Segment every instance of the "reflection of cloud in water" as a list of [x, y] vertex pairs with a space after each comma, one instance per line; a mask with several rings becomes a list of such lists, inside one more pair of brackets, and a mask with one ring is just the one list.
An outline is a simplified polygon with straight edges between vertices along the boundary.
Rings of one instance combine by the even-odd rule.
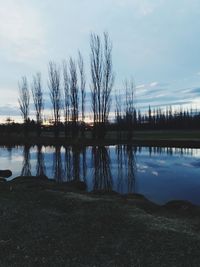
[[188, 163], [181, 163], [183, 164], [179, 164], [185, 167], [193, 167], [192, 164]]
[[[200, 149], [191, 149], [192, 153], [192, 156], [199, 159], [200, 157]], [[186, 154], [185, 156], [187, 156]]]
[[157, 160], [157, 162], [161, 164], [165, 164], [167, 162], [164, 160]]
[[152, 173], [154, 176], [158, 176], [159, 175], [158, 172], [154, 171], [152, 171]]
[[44, 147], [43, 145], [42, 150], [42, 152], [46, 154], [51, 154], [51, 156], [54, 152], [54, 147], [49, 147], [51, 146], [47, 147]]
[[194, 161], [196, 162], [192, 162], [189, 164], [193, 167], [195, 167], [199, 168], [200, 166], [200, 161]]
[[196, 161], [194, 162], [187, 163], [187, 162], [180, 163], [176, 162], [175, 165], [181, 167], [188, 167], [186, 168], [190, 167], [189, 168], [195, 167], [196, 168], [200, 168], [200, 161]]
[[138, 162], [136, 165], [138, 169], [148, 169], [148, 166], [139, 164]]
[[137, 171], [140, 173], [146, 173], [146, 172], [148, 168], [148, 166], [139, 164], [139, 163], [136, 164], [137, 168]]
[[138, 169], [138, 172], [141, 173], [146, 173], [146, 170], [142, 169]]
[[149, 167], [154, 168], [156, 168], [165, 167], [157, 163], [151, 162], [145, 162]]
[[24, 160], [24, 156], [22, 155], [14, 155], [12, 158], [13, 161], [18, 161], [22, 162]]

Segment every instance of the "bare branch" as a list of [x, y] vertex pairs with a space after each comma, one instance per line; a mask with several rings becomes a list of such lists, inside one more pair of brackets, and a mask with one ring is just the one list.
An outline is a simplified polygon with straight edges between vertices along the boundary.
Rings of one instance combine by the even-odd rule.
[[85, 102], [86, 94], [85, 89], [86, 81], [85, 74], [84, 63], [83, 58], [79, 50], [78, 55], [78, 63], [80, 78], [80, 82], [81, 98], [81, 108], [82, 118], [82, 122], [84, 122], [85, 118]]
[[49, 62], [49, 80], [48, 84], [50, 92], [50, 97], [52, 104], [53, 108], [53, 112], [54, 122], [56, 134], [58, 134], [58, 126], [60, 122], [61, 112], [62, 103], [61, 100], [60, 79], [60, 71], [56, 64], [53, 62]]
[[28, 121], [29, 111], [30, 96], [28, 88], [27, 78], [25, 76], [21, 78], [23, 79], [18, 83], [19, 89], [19, 96], [18, 100], [19, 106], [24, 123], [26, 123]]
[[41, 75], [42, 74], [38, 73], [34, 76], [33, 77], [33, 81], [31, 89], [36, 112], [36, 119], [38, 124], [41, 124], [42, 122], [43, 113], [44, 107], [43, 95], [41, 81]]
[[94, 125], [99, 122], [103, 127], [108, 120], [110, 110], [111, 106], [111, 93], [113, 86], [114, 82], [114, 78], [112, 62], [112, 45], [108, 35], [108, 33], [104, 33], [103, 46], [99, 36], [91, 33], [90, 48], [91, 46], [91, 72], [92, 80], [91, 85], [92, 107], [94, 121]]
[[79, 112], [79, 94], [78, 89], [77, 72], [76, 65], [75, 61], [71, 58], [70, 59], [69, 65], [70, 81], [70, 90], [71, 106], [72, 110], [71, 111], [71, 118], [73, 123], [75, 124], [78, 122]]
[[65, 122], [68, 123], [70, 119], [70, 78], [69, 76], [67, 63], [65, 60], [63, 63], [63, 70], [64, 86], [64, 108], [65, 118]]

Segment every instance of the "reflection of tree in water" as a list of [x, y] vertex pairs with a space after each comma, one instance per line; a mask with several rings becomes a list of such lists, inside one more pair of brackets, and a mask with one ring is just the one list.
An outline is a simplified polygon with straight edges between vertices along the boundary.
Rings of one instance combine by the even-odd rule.
[[56, 145], [55, 150], [53, 157], [53, 174], [56, 181], [61, 182], [62, 182], [63, 178], [63, 170], [62, 163], [61, 150], [61, 146], [57, 146]]
[[117, 147], [116, 145], [117, 161], [117, 191], [121, 193], [123, 192], [123, 188], [124, 174], [124, 162], [123, 151], [123, 147], [122, 145], [118, 145]]
[[86, 181], [87, 170], [86, 157], [86, 147], [74, 146], [72, 147], [65, 147], [65, 159], [64, 170], [65, 176], [67, 181], [76, 180], [76, 181], [80, 181], [82, 176], [83, 181]]
[[80, 148], [77, 146], [73, 146], [72, 148], [72, 152], [73, 168], [73, 180], [79, 181], [80, 179]]
[[136, 147], [135, 147], [131, 145], [127, 145], [124, 147], [125, 157], [126, 174], [127, 180], [127, 192], [130, 193], [134, 193], [135, 191], [135, 184], [136, 176], [135, 178], [136, 168], [136, 158], [135, 160]]
[[194, 150], [195, 149], [185, 148], [180, 147], [182, 148], [170, 147], [148, 147], [149, 153], [149, 155], [150, 157], [153, 152], [156, 155], [161, 154], [159, 155], [163, 154], [171, 156], [176, 155], [180, 155], [180, 156], [184, 155], [188, 155], [193, 156]]
[[152, 152], [152, 147], [150, 145], [149, 150], [149, 155], [151, 158]]
[[24, 159], [23, 160], [22, 167], [21, 176], [31, 176], [31, 171], [30, 156], [30, 146], [25, 145], [24, 147], [23, 154]]
[[[134, 147], [130, 145], [123, 146], [119, 144], [116, 148], [117, 160], [117, 176], [118, 180], [117, 187], [118, 192], [122, 193], [125, 192], [130, 193], [134, 193], [135, 191], [135, 182], [136, 164], [135, 155], [138, 147]], [[124, 185], [126, 185], [126, 188], [124, 188]]]
[[110, 157], [108, 151], [106, 147], [93, 147], [92, 151], [94, 166], [94, 190], [112, 191], [112, 176], [110, 168]]
[[41, 176], [45, 175], [46, 171], [44, 160], [44, 155], [42, 151], [42, 147], [43, 146], [39, 145], [37, 147], [37, 157], [36, 170], [36, 174], [37, 176]]
[[171, 156], [173, 155], [173, 150], [170, 146], [168, 149], [167, 147], [167, 154]]
[[8, 158], [11, 162], [12, 158], [12, 151], [13, 147], [11, 146], [6, 146], [8, 153]]
[[86, 154], [86, 147], [83, 147], [82, 150], [82, 173], [83, 181], [86, 182], [87, 169]]
[[72, 160], [71, 147], [67, 146], [66, 148], [65, 146], [65, 162], [64, 167], [65, 165], [64, 169], [65, 177], [67, 181], [71, 181], [73, 179], [72, 172]]

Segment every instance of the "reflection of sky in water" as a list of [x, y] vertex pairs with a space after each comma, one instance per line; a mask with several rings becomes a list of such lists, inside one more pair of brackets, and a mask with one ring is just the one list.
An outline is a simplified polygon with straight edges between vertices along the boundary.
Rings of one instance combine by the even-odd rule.
[[[121, 193], [134, 192], [143, 194], [149, 199], [158, 203], [164, 203], [173, 199], [185, 199], [200, 205], [200, 149], [154, 148], [136, 148], [128, 146], [122, 146], [118, 147], [113, 146], [100, 149], [89, 147], [85, 150], [85, 165], [86, 167], [85, 178], [89, 192], [95, 187], [97, 189], [103, 188], [117, 191]], [[52, 179], [56, 176], [60, 176], [60, 180], [65, 181], [74, 178], [84, 180], [84, 160], [83, 150], [79, 148], [68, 148], [68, 158], [64, 147], [59, 148], [55, 154], [55, 147], [42, 147], [41, 150], [44, 160], [45, 172], [48, 177]], [[37, 171], [38, 155], [38, 149], [36, 146], [31, 148], [26, 152], [23, 147], [16, 147], [11, 149], [5, 148], [0, 148], [1, 165], [0, 169], [10, 169], [13, 173], [11, 179], [21, 174], [24, 164], [28, 163], [23, 159], [28, 152], [30, 161], [28, 166], [32, 175], [36, 175]], [[94, 166], [94, 161], [96, 165], [96, 173]]]

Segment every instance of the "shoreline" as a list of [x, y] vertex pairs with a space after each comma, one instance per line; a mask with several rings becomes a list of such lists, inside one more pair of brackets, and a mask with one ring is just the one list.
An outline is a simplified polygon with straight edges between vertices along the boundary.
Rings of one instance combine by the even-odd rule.
[[63, 137], [58, 137], [58, 138], [42, 136], [43, 137], [35, 137], [29, 136], [25, 138], [20, 137], [4, 136], [0, 136], [0, 146], [14, 146], [27, 145], [32, 146], [36, 145], [49, 146], [102, 146], [125, 145], [152, 147], [164, 147], [187, 148], [200, 148], [200, 139], [194, 138], [189, 139], [187, 138], [175, 139], [177, 138], [170, 138], [166, 139], [162, 138], [151, 139], [145, 138], [133, 138], [132, 140], [122, 139], [121, 140], [108, 138], [104, 139], [87, 139], [85, 138], [67, 139]]
[[27, 189], [30, 185], [34, 188], [39, 188], [43, 190], [49, 190], [61, 192], [66, 193], [70, 193], [70, 192], [74, 193], [83, 194], [87, 196], [93, 197], [97, 197], [116, 198], [123, 201], [130, 200], [136, 204], [141, 202], [149, 206], [153, 206], [162, 209], [166, 209], [164, 208], [171, 209], [169, 208], [176, 209], [185, 210], [192, 209], [198, 210], [200, 216], [200, 205], [194, 204], [187, 200], [180, 199], [174, 200], [175, 199], [170, 200], [163, 204], [159, 204], [155, 202], [150, 200], [144, 195], [140, 193], [131, 193], [121, 194], [116, 191], [104, 191], [104, 190], [88, 192], [86, 183], [82, 181], [77, 181], [73, 180], [68, 182], [59, 183], [54, 180], [49, 178], [45, 176], [18, 176], [9, 181], [5, 180], [0, 180], [0, 189], [5, 191], [10, 192], [16, 189]]

